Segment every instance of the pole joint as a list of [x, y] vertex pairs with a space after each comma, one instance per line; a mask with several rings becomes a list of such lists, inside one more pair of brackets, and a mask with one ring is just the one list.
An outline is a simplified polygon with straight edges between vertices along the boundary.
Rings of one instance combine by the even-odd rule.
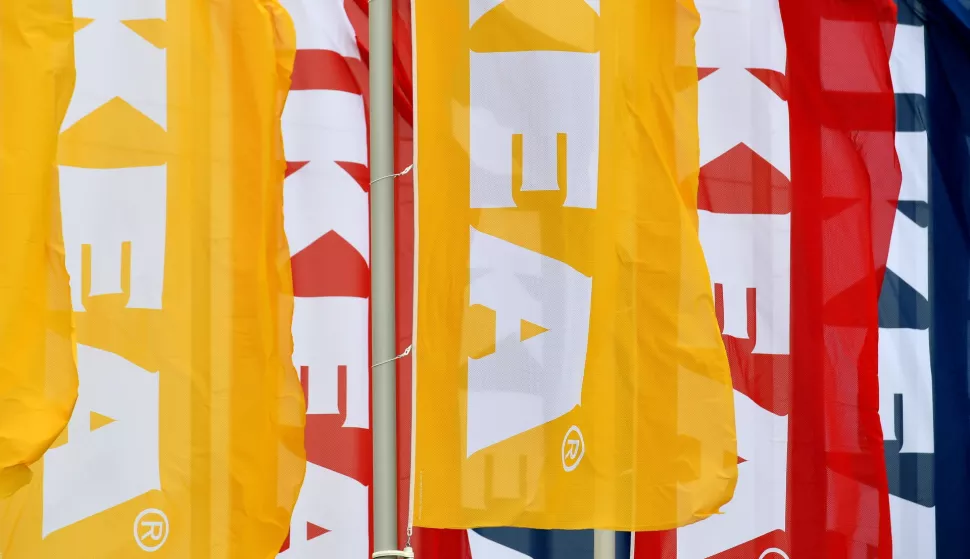
[[408, 545], [403, 551], [393, 550], [383, 551], [377, 552], [372, 555], [372, 559], [391, 558], [395, 558], [414, 559], [415, 556], [413, 550]]

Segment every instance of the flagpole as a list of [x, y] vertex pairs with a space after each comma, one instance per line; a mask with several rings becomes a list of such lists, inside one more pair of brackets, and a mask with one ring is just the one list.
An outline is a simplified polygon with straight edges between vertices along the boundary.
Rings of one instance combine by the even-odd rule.
[[594, 530], [594, 550], [593, 559], [616, 559], [616, 555], [615, 532], [611, 530]]
[[395, 273], [395, 203], [394, 150], [392, 0], [374, 0], [369, 3], [370, 164], [371, 240], [371, 288], [372, 358], [375, 365], [372, 369], [373, 505], [373, 548], [375, 552], [398, 549], [397, 514], [396, 382]]

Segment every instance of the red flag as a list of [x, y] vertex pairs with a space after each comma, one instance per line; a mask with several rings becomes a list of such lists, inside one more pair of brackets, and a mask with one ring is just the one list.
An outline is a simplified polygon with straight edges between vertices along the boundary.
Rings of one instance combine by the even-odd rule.
[[[888, 63], [895, 20], [893, 3], [885, 0], [802, 2], [798, 0], [769, 0], [747, 4], [746, 10], [722, 10], [733, 0], [715, 0], [699, 4], [703, 23], [698, 38], [698, 66], [707, 55], [713, 67], [701, 83], [701, 124], [702, 160], [701, 229], [710, 226], [706, 248], [712, 271], [719, 313], [738, 397], [739, 475], [737, 496], [720, 517], [668, 534], [637, 534], [634, 557], [742, 559], [752, 557], [892, 558], [888, 493], [879, 416], [877, 376], [878, 299], [901, 178], [894, 147], [895, 110]], [[787, 302], [790, 293], [790, 315], [779, 311]], [[720, 259], [724, 261], [722, 284], [718, 280]], [[752, 274], [737, 273], [749, 265]]]
[[877, 352], [878, 348], [878, 302], [901, 179], [895, 148], [895, 109], [889, 62], [896, 20], [895, 5], [889, 0], [802, 2], [795, 0], [781, 0], [781, 12], [788, 44], [792, 143], [793, 208], [792, 245], [795, 249], [792, 278], [794, 385], [790, 436], [792, 443], [789, 483], [789, 533], [792, 555], [802, 557], [892, 557], [888, 489], [878, 408]]

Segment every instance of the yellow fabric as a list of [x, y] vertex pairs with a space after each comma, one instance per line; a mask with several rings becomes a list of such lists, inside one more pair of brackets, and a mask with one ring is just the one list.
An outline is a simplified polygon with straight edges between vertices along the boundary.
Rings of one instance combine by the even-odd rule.
[[67, 424], [77, 396], [77, 373], [72, 352], [72, 327], [68, 277], [65, 267], [58, 193], [56, 157], [58, 132], [74, 88], [73, 29], [70, 0], [5, 0], [0, 3], [0, 403], [0, 497], [7, 497], [32, 479], [28, 466], [38, 460]]
[[[552, 529], [658, 530], [681, 526], [714, 514], [732, 497], [738, 473], [730, 372], [717, 325], [711, 287], [697, 232], [696, 195], [698, 177], [697, 84], [693, 38], [700, 20], [691, 0], [506, 0], [483, 14], [471, 14], [469, 9], [492, 3], [444, 0], [415, 0], [417, 228], [415, 350], [416, 405], [414, 519], [417, 526], [448, 528], [512, 526]], [[531, 138], [498, 108], [502, 88], [515, 88], [517, 98], [501, 101], [514, 108], [527, 96], [542, 97], [526, 119], [531, 127], [551, 122], [585, 101], [586, 92], [542, 90], [541, 66], [518, 75], [509, 68], [489, 78], [472, 76], [494, 60], [482, 55], [516, 53], [527, 50], [564, 53], [566, 79], [583, 71], [566, 55], [599, 53], [598, 125], [579, 134], [598, 134], [597, 196], [591, 208], [568, 201], [582, 185], [583, 169], [566, 162], [584, 147], [575, 133], [551, 127], [548, 138]], [[555, 398], [535, 398], [541, 378], [499, 378], [531, 372], [541, 362], [554, 366], [567, 350], [548, 355], [554, 337], [583, 316], [572, 303], [540, 302], [544, 283], [568, 293], [564, 278], [591, 287], [586, 347], [580, 402], [569, 410], [536, 426], [475, 449], [471, 442], [470, 398], [505, 402], [488, 408], [474, 429], [489, 433], [549, 412]], [[560, 153], [554, 165], [545, 162], [545, 192], [523, 186], [540, 166], [528, 142], [546, 142]], [[505, 251], [487, 266], [521, 266], [525, 272], [489, 279], [489, 272], [470, 247], [473, 239]], [[505, 136], [477, 159], [476, 126]], [[505, 357], [471, 388], [469, 370], [503, 351]], [[559, 95], [570, 100], [550, 115], [541, 114]], [[518, 302], [499, 309], [479, 301], [492, 297], [500, 307], [505, 296]], [[474, 87], [492, 90], [476, 102]], [[488, 201], [472, 202], [476, 187]]]
[[[305, 468], [303, 432], [305, 406], [299, 380], [291, 362], [293, 294], [288, 249], [283, 231], [282, 188], [285, 164], [279, 123], [295, 56], [295, 29], [277, 0], [166, 0], [164, 18], [119, 21], [149, 4], [84, 3], [95, 17], [76, 20], [78, 54], [96, 32], [118, 40], [146, 42], [132, 56], [164, 50], [166, 123], [142, 111], [156, 108], [123, 90], [63, 130], [59, 152], [62, 177], [86, 170], [118, 171], [165, 165], [164, 279], [160, 308], [132, 308], [131, 297], [141, 278], [132, 276], [136, 256], [144, 258], [146, 247], [133, 242], [84, 246], [81, 278], [83, 309], [75, 308], [82, 395], [69, 430], [46, 455], [29, 486], [0, 505], [0, 551], [5, 559], [128, 559], [146, 554], [137, 541], [155, 548], [151, 557], [179, 559], [274, 558], [284, 541]], [[64, 500], [60, 511], [44, 510], [55, 458], [63, 462], [66, 448], [119, 437], [130, 418], [109, 412], [131, 394], [85, 383], [103, 371], [85, 369], [85, 359], [122, 359], [141, 383], [158, 383], [158, 475], [161, 486], [59, 527], [44, 536], [45, 516], [76, 506]], [[97, 258], [119, 258], [122, 270], [121, 293], [92, 293]], [[149, 452], [147, 431], [128, 446], [112, 450], [118, 455], [104, 474], [132, 484], [122, 466], [128, 454]], [[85, 493], [82, 481], [75, 492]]]

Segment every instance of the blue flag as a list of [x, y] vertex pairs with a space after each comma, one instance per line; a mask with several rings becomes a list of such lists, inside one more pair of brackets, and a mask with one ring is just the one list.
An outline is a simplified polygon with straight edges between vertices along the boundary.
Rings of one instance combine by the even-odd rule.
[[965, 557], [970, 545], [970, 397], [970, 14], [966, 0], [924, 0], [927, 53], [928, 126], [931, 164], [930, 187], [930, 287], [933, 294], [931, 356], [933, 365], [934, 421], [936, 438], [935, 485], [937, 516], [937, 558], [942, 559]]
[[[894, 236], [926, 240], [922, 243], [900, 242], [900, 258], [890, 258], [880, 308], [880, 384], [894, 379], [885, 364], [897, 363], [901, 384], [912, 388], [896, 395], [893, 434], [886, 436], [886, 457], [893, 512], [893, 535], [895, 556], [929, 558], [946, 559], [966, 558], [970, 543], [970, 325], [970, 0], [900, 0], [894, 75], [897, 92], [897, 145], [904, 175], [917, 185], [908, 189], [905, 177]], [[929, 351], [912, 346], [905, 364], [885, 353], [907, 333], [928, 332], [923, 338]], [[922, 287], [906, 278], [927, 278]], [[920, 390], [925, 385], [933, 389], [923, 398]]]
[[[594, 533], [590, 530], [569, 531], [561, 530], [542, 530], [511, 528], [491, 528], [469, 531], [469, 545], [472, 559], [594, 559], [593, 549]], [[630, 533], [616, 533], [615, 559], [631, 559]]]

